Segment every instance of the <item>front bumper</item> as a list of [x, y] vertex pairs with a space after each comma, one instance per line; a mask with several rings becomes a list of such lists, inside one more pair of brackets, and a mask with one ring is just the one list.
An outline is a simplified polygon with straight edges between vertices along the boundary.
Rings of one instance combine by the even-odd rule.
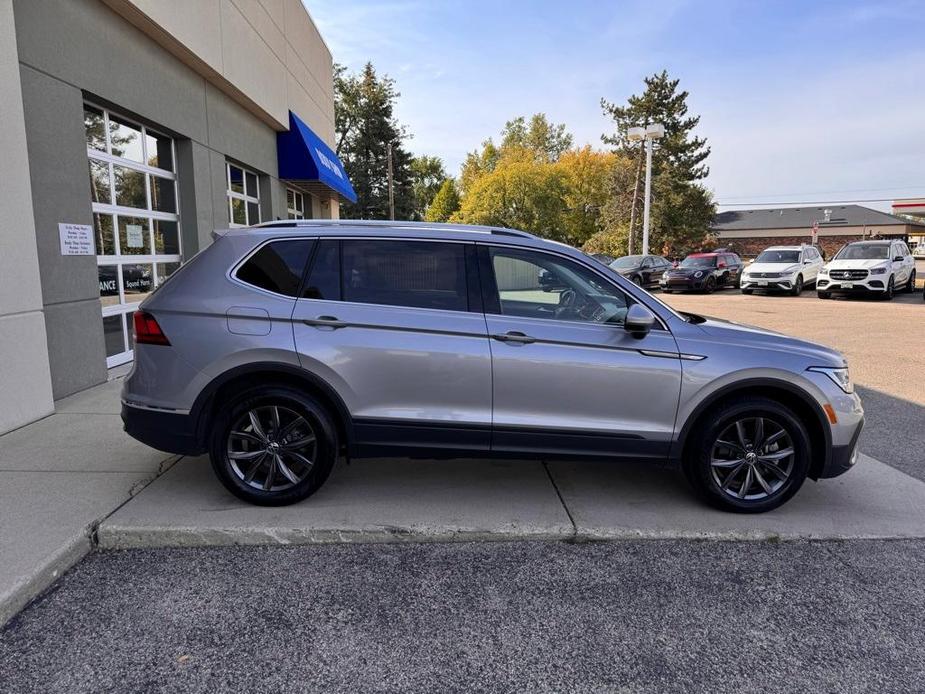
[[816, 287], [818, 291], [837, 294], [868, 294], [885, 293], [888, 281], [888, 275], [874, 275], [858, 280], [851, 280], [833, 279], [828, 276], [820, 276], [817, 281]]
[[794, 287], [794, 277], [766, 278], [755, 278], [747, 276], [743, 276], [740, 281], [740, 288], [744, 289], [763, 290], [774, 291], [772, 290], [789, 291]]
[[704, 288], [706, 280], [711, 276], [706, 274], [700, 278], [686, 277], [663, 278], [659, 283], [659, 288], [664, 289], [679, 291], [688, 290], [700, 290]]
[[848, 471], [856, 464], [859, 455], [858, 442], [863, 427], [864, 421], [862, 416], [859, 422], [850, 442], [846, 445], [835, 445], [832, 447], [831, 454], [826, 464], [818, 475], [820, 479], [836, 477]]
[[205, 448], [200, 443], [193, 417], [188, 414], [164, 411], [134, 406], [122, 401], [121, 415], [125, 432], [137, 440], [153, 448], [171, 453], [185, 455], [199, 455], [205, 452]]

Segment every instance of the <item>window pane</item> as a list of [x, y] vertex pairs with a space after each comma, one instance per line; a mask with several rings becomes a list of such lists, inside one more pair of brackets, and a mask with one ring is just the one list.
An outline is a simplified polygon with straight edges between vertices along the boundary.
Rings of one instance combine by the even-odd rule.
[[148, 219], [144, 218], [118, 216], [118, 222], [120, 251], [121, 255], [141, 255], [150, 254]]
[[257, 177], [253, 173], [245, 172], [246, 186], [245, 192], [247, 196], [255, 198], [259, 197], [257, 182]]
[[287, 188], [286, 192], [287, 198], [287, 207], [290, 209], [295, 209], [295, 194], [293, 190]]
[[139, 127], [123, 121], [116, 116], [110, 115], [109, 124], [111, 154], [142, 163], [144, 162], [142, 148], [141, 131]]
[[343, 272], [344, 300], [357, 302], [449, 310], [468, 310], [467, 298], [464, 250], [463, 245], [425, 242], [387, 241], [343, 241]]
[[243, 200], [236, 198], [231, 198], [231, 222], [235, 224], [246, 225], [247, 223], [245, 212], [245, 204]]
[[100, 301], [102, 306], [108, 306], [115, 305], [120, 303], [120, 299], [118, 287], [118, 267], [114, 265], [102, 265], [98, 267]]
[[311, 240], [293, 240], [291, 241], [277, 241], [266, 245], [246, 262], [237, 272], [238, 279], [251, 285], [277, 293], [295, 297], [298, 293], [301, 278], [313, 244]]
[[247, 202], [247, 214], [248, 224], [252, 225], [260, 223], [259, 205], [251, 202]]
[[87, 146], [97, 150], [106, 151], [105, 139], [104, 120], [103, 111], [90, 106], [84, 106], [84, 120]]
[[146, 174], [122, 166], [114, 165], [116, 205], [141, 209], [147, 209], [147, 199], [145, 183]]
[[115, 245], [113, 229], [113, 219], [111, 215], [93, 213], [96, 250], [97, 255], [115, 255]]
[[157, 281], [159, 285], [161, 284], [180, 267], [180, 263], [175, 262], [173, 263], [160, 263], [155, 266], [156, 267]]
[[126, 303], [140, 302], [153, 290], [154, 286], [153, 270], [151, 265], [147, 264], [127, 264], [122, 266], [122, 276], [125, 299]]
[[177, 223], [172, 221], [153, 220], [154, 230], [155, 254], [174, 255], [180, 254], [178, 228]]
[[544, 253], [514, 251], [492, 248], [491, 253], [502, 314], [529, 318], [623, 324], [629, 303], [627, 297], [623, 292], [590, 270], [576, 263]]
[[296, 201], [297, 209], [299, 213], [304, 213], [304, 198], [303, 194], [299, 193], [296, 196]]
[[302, 298], [332, 300], [341, 301], [340, 274], [340, 263], [339, 242], [335, 240], [322, 240], [316, 254], [306, 286], [302, 294]]
[[147, 151], [148, 165], [171, 171], [173, 171], [173, 165], [171, 139], [146, 130], [145, 137]]
[[103, 318], [104, 337], [107, 357], [116, 355], [126, 351], [123, 332], [123, 319], [121, 313], [120, 315], [108, 316]]
[[89, 162], [89, 169], [91, 193], [91, 201], [96, 203], [111, 204], [111, 198], [109, 164], [91, 159]]
[[243, 172], [240, 168], [229, 164], [229, 174], [230, 190], [239, 193], [244, 193]]
[[174, 181], [155, 176], [151, 176], [151, 197], [153, 210], [171, 213], [176, 213], [176, 202]]

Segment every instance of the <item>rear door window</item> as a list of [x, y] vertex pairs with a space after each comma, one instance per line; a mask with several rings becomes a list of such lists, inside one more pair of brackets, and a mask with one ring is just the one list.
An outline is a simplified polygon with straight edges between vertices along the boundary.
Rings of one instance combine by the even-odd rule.
[[341, 247], [342, 261], [342, 297], [344, 301], [432, 309], [462, 311], [468, 311], [468, 291], [464, 244], [395, 240], [344, 240]]
[[275, 240], [264, 245], [241, 265], [236, 272], [237, 279], [255, 287], [278, 294], [293, 297], [297, 296], [303, 273], [314, 243], [312, 239]]

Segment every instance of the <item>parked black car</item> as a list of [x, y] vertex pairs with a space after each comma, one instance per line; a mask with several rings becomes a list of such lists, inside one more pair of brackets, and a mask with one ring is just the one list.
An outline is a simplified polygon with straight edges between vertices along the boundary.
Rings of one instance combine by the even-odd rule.
[[658, 285], [664, 273], [672, 267], [672, 263], [661, 256], [649, 255], [629, 255], [617, 259], [610, 263], [609, 267], [641, 287], [654, 287]]
[[590, 254], [590, 257], [605, 265], [610, 265], [614, 261], [613, 257], [606, 254], [600, 253], [596, 253], [594, 254]]
[[670, 269], [663, 276], [659, 285], [665, 292], [692, 290], [710, 293], [719, 287], [737, 287], [744, 264], [737, 254], [725, 251], [714, 251], [716, 252], [691, 254], [684, 259], [677, 268]]

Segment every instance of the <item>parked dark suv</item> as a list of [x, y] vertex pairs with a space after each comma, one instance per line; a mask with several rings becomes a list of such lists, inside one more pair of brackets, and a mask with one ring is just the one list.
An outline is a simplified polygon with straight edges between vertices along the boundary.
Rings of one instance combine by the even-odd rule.
[[677, 312], [612, 270], [574, 249], [513, 230], [433, 224], [298, 221], [227, 231], [157, 288], [135, 313], [135, 361], [121, 391], [126, 432], [159, 449], [186, 454], [209, 453], [216, 474], [231, 492], [254, 503], [278, 505], [305, 499], [324, 483], [337, 457], [465, 457], [636, 460], [678, 465], [706, 500], [728, 510], [755, 512], [773, 509], [795, 494], [805, 479], [837, 476], [855, 464], [863, 413], [842, 355], [829, 348], [777, 334]]
[[687, 290], [711, 292], [720, 287], [736, 287], [744, 264], [737, 254], [724, 251], [716, 251], [707, 253], [697, 253], [687, 256], [678, 267], [667, 271], [659, 282], [660, 288], [668, 293]]

